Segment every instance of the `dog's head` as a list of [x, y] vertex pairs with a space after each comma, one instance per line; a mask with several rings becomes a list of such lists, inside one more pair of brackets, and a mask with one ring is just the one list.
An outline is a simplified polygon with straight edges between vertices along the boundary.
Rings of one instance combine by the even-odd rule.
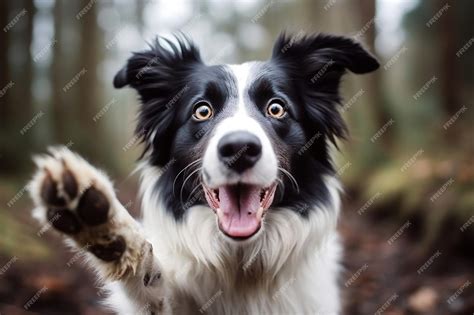
[[374, 71], [380, 64], [358, 43], [346, 37], [319, 35], [292, 37], [282, 34], [275, 43], [271, 59], [264, 62], [251, 62], [238, 65], [207, 65], [201, 60], [198, 49], [185, 38], [178, 38], [175, 42], [158, 38], [149, 50], [133, 54], [124, 68], [115, 76], [114, 85], [118, 88], [129, 85], [138, 91], [142, 101], [137, 130], [146, 145], [144, 154], [149, 164], [161, 168], [163, 172], [155, 184], [168, 208], [178, 221], [195, 205], [207, 203], [216, 214], [218, 227], [228, 237], [240, 240], [258, 236], [265, 213], [284, 207], [296, 211], [304, 218], [313, 207], [308, 206], [328, 201], [328, 191], [323, 177], [334, 173], [328, 149], [337, 139], [346, 136], [346, 127], [338, 109], [341, 98], [338, 91], [341, 77], [347, 70], [359, 74]]

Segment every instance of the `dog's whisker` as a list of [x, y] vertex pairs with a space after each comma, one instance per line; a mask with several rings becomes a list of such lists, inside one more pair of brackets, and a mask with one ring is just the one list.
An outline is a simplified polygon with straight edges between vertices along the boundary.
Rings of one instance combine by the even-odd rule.
[[176, 182], [180, 175], [184, 172], [189, 168], [195, 165], [201, 161], [202, 161], [202, 158], [200, 158], [190, 163], [179, 172], [178, 173], [175, 178], [173, 182], [172, 191], [173, 191], [173, 195], [175, 195], [175, 188]]
[[199, 168], [195, 170], [188, 175], [183, 182], [182, 187], [181, 185], [180, 196], [180, 201], [182, 205], [183, 206], [184, 206], [183, 201], [183, 191], [185, 187], [186, 183], [193, 175], [202, 170], [202, 167], [199, 167]]
[[194, 194], [197, 189], [202, 188], [201, 184], [199, 184], [194, 188], [193, 188], [186, 201], [186, 204], [190, 199], [191, 201], [194, 197]]
[[279, 188], [283, 188], [283, 191], [285, 186], [285, 185], [283, 180], [281, 178], [277, 178], [276, 180], [279, 184], [279, 186], [278, 184]]
[[285, 189], [285, 185], [284, 181], [280, 178], [278, 178], [275, 180], [279, 183], [277, 187], [277, 188], [279, 191], [281, 196], [285, 195], [284, 194]]
[[285, 169], [281, 167], [278, 167], [279, 170], [288, 177], [296, 189], [298, 194], [300, 191], [299, 186], [295, 178], [294, 177], [290, 172]]
[[193, 185], [201, 184], [203, 183], [202, 178], [202, 173], [200, 173], [199, 176], [195, 177], [193, 183]]

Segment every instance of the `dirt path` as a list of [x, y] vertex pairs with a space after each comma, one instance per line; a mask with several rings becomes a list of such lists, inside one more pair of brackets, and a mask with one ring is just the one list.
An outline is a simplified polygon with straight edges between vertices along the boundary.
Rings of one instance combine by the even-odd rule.
[[[361, 314], [375, 314], [379, 310], [384, 314], [422, 314], [439, 315], [456, 314], [461, 315], [474, 314], [474, 287], [469, 283], [474, 281], [474, 262], [467, 256], [456, 256], [449, 244], [437, 243], [433, 249], [425, 249], [419, 244], [413, 232], [415, 223], [408, 221], [397, 226], [388, 224], [380, 219], [372, 218], [364, 214], [360, 215], [347, 204], [339, 225], [344, 239], [345, 249], [343, 285], [346, 302], [345, 314], [357, 315]], [[459, 290], [463, 291], [456, 297], [455, 293]]]

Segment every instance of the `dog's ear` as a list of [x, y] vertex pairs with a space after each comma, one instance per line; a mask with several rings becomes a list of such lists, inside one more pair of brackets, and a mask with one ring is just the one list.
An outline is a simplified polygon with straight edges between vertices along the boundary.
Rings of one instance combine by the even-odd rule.
[[[169, 151], [172, 145], [172, 125], [174, 117], [177, 111], [171, 109], [180, 104], [180, 98], [176, 95], [181, 95], [188, 90], [188, 76], [190, 72], [203, 65], [199, 52], [192, 42], [183, 35], [177, 37], [175, 42], [162, 38], [158, 38], [144, 51], [134, 53], [128, 60], [127, 64], [116, 74], [113, 83], [116, 88], [121, 88], [128, 85], [136, 90], [140, 96], [142, 105], [140, 109], [136, 133], [145, 144], [144, 155], [148, 150], [153, 150], [153, 164], [158, 165], [165, 165], [170, 157]], [[159, 147], [160, 151], [153, 148]]]
[[297, 62], [303, 67], [306, 73], [309, 73], [321, 70], [322, 66], [327, 66], [328, 70], [341, 70], [346, 69], [357, 74], [361, 74], [371, 72], [378, 68], [379, 64], [375, 57], [362, 47], [361, 44], [348, 37], [322, 34], [298, 36], [288, 36], [283, 32], [277, 40], [273, 49], [272, 59], [285, 60], [289, 62]]
[[132, 57], [129, 58], [127, 63], [115, 76], [113, 82], [115, 88], [121, 88], [128, 85], [136, 89], [145, 88], [154, 83], [167, 80], [182, 69], [188, 67], [192, 64], [203, 64], [200, 55], [198, 48], [188, 39], [184, 35], [180, 36], [176, 36], [176, 44], [165, 38], [158, 37], [149, 45], [149, 49], [142, 51], [133, 53]]
[[367, 73], [377, 69], [379, 64], [375, 57], [354, 40], [346, 37], [321, 34], [316, 35], [288, 36], [283, 32], [277, 40], [273, 49], [272, 62], [281, 67], [287, 72], [291, 81], [298, 85], [305, 108], [308, 127], [313, 134], [322, 131], [334, 144], [336, 138], [345, 138], [348, 130], [337, 108], [341, 101], [339, 90], [340, 81], [343, 74], [348, 70], [357, 74]]

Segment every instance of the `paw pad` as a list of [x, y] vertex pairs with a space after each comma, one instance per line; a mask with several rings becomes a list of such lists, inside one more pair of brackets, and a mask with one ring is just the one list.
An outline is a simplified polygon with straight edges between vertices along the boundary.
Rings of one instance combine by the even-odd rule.
[[102, 224], [106, 222], [108, 217], [109, 207], [109, 203], [105, 195], [94, 187], [89, 187], [84, 193], [79, 202], [77, 210], [79, 216], [83, 221], [89, 225], [94, 226]]
[[44, 180], [41, 190], [40, 195], [41, 193], [41, 198], [49, 205], [60, 207], [62, 207], [66, 205], [66, 203], [65, 199], [59, 196], [57, 186], [49, 173]]
[[97, 257], [102, 260], [109, 262], [117, 260], [121, 257], [124, 252], [126, 248], [126, 244], [125, 240], [122, 236], [118, 236], [111, 241], [107, 243], [103, 244], [95, 244], [90, 247], [90, 251]]
[[67, 234], [76, 234], [80, 232], [82, 228], [80, 223], [76, 216], [68, 209], [48, 209], [47, 213], [47, 217], [49, 221], [56, 229]]
[[74, 176], [70, 170], [65, 170], [62, 175], [62, 180], [64, 187], [64, 191], [66, 192], [70, 199], [74, 199], [76, 196], [78, 192], [78, 184]]

